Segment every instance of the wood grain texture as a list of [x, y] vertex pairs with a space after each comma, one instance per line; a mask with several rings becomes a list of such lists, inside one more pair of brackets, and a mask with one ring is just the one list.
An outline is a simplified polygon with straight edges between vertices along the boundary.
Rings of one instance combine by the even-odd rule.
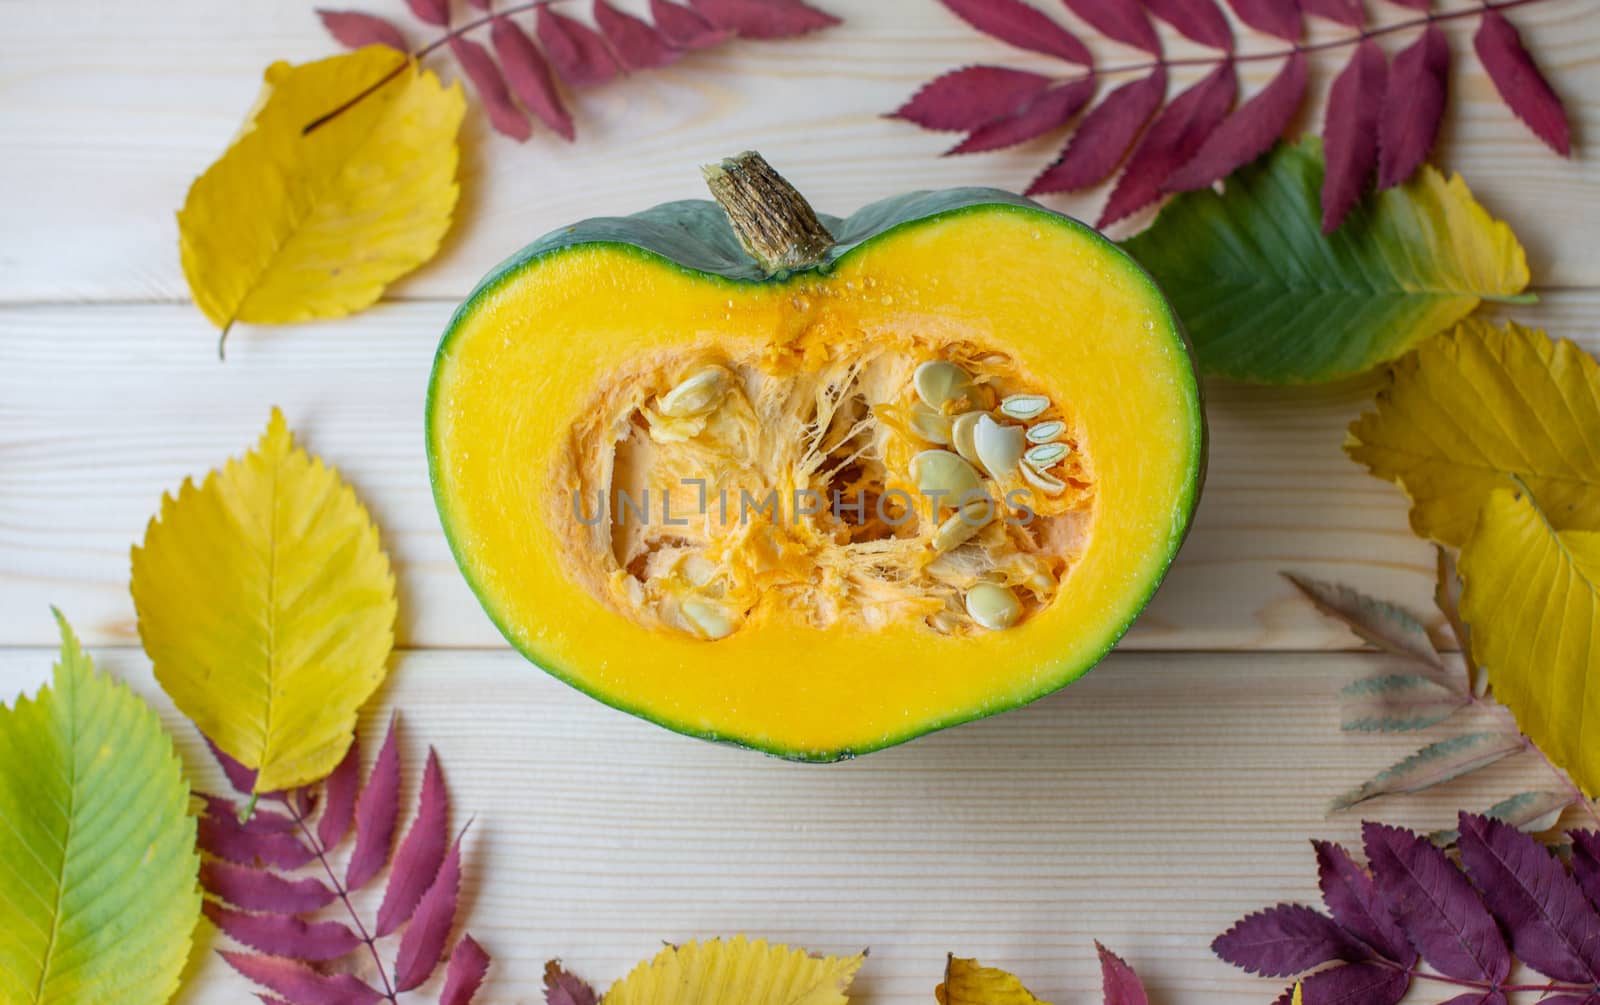
[[[1326, 816], [1328, 798], [1433, 738], [1451, 735], [1450, 724], [1408, 737], [1341, 734], [1333, 691], [1388, 664], [1376, 655], [1116, 655], [1084, 680], [1028, 708], [836, 766], [795, 765], [678, 736], [595, 703], [507, 653], [431, 653], [399, 655], [383, 693], [361, 718], [364, 749], [371, 758], [391, 710], [401, 710], [409, 806], [427, 744], [437, 747], [452, 790], [456, 826], [468, 819], [466, 886], [472, 933], [496, 956], [486, 1003], [536, 1002], [539, 969], [553, 955], [603, 986], [667, 941], [746, 932], [834, 953], [872, 948], [859, 987], [866, 1005], [930, 1003], [947, 949], [1013, 968], [1047, 1001], [1097, 1002], [1092, 939], [1101, 939], [1142, 971], [1156, 1001], [1200, 1005], [1270, 1002], [1280, 987], [1234, 970], [1209, 955], [1208, 942], [1244, 912], [1280, 901], [1318, 902], [1309, 837], [1356, 842], [1361, 815], [1429, 830], [1450, 823], [1457, 806], [1479, 807], [1548, 780], [1537, 762], [1519, 757], [1434, 793], [1371, 803], [1360, 811]], [[200, 789], [222, 791], [222, 783], [188, 723], [169, 706], [137, 649], [113, 649], [94, 657], [159, 709]], [[245, 986], [205, 950], [184, 1005], [239, 1002]], [[0, 650], [0, 699], [48, 679], [50, 650]]]
[[[490, 134], [479, 110], [469, 115], [465, 134], [460, 218], [440, 258], [394, 288], [395, 296], [459, 298], [500, 258], [555, 226], [590, 216], [632, 212], [665, 200], [704, 195], [696, 166], [756, 146], [823, 209], [839, 213], [906, 189], [976, 184], [1021, 189], [1052, 157], [1062, 138], [1049, 136], [1003, 153], [940, 159], [956, 138], [881, 119], [928, 78], [968, 62], [998, 62], [1060, 73], [1062, 66], [981, 37], [931, 0], [826, 0], [847, 25], [796, 42], [737, 42], [577, 97], [579, 143], [570, 146], [546, 131], [524, 146]], [[159, 5], [107, 0], [6, 3], [6, 31], [0, 34], [0, 133], [7, 141], [0, 167], [0, 302], [185, 299], [173, 216], [191, 179], [223, 150], [257, 92], [260, 70], [276, 59], [305, 60], [334, 52], [306, 0], [168, 0]], [[1537, 282], [1586, 286], [1600, 282], [1596, 158], [1563, 160], [1550, 153], [1503, 107], [1470, 49], [1471, 20], [1447, 22], [1455, 57], [1440, 163], [1463, 172], [1488, 207], [1513, 222], [1528, 244]], [[1514, 10], [1512, 17], [1566, 103], [1580, 145], [1600, 130], [1600, 27], [1589, 0], [1554, 0]], [[1342, 63], [1343, 50], [1314, 54], [1312, 75], [1318, 96], [1306, 123], [1319, 124], [1321, 96]], [[1104, 190], [1079, 197], [1049, 197], [1050, 206], [1095, 219]], [[422, 41], [399, 0], [370, 0], [352, 5], [391, 15]], [[1106, 66], [1141, 61], [1132, 49], [1101, 43], [1096, 46]], [[1247, 89], [1264, 85], [1276, 61], [1243, 63]], [[1243, 30], [1242, 52], [1277, 51], [1282, 44]], [[1391, 3], [1372, 3], [1374, 16], [1389, 22], [1415, 16]], [[1163, 31], [1173, 56], [1206, 55], [1206, 51]], [[1314, 19], [1312, 40], [1336, 38], [1347, 30]], [[1203, 72], [1190, 67], [1175, 76], [1174, 91]], [[1391, 52], [1410, 38], [1398, 32], [1382, 39]], [[1070, 22], [1060, 4], [1045, 5]]]
[[[305, 445], [341, 469], [375, 516], [400, 577], [401, 643], [415, 648], [503, 646], [457, 571], [436, 520], [423, 454], [422, 401], [433, 348], [451, 308], [446, 303], [388, 304], [353, 320], [236, 334], [228, 365], [216, 363], [210, 330], [188, 305], [0, 307], [0, 631], [0, 645], [43, 645], [55, 638], [48, 603], [72, 612], [82, 637], [94, 645], [137, 641], [128, 584], [128, 552], [167, 493], [253, 444], [272, 404], [280, 404]], [[1278, 576], [1283, 568], [1339, 580], [1429, 610], [1432, 552], [1408, 530], [1400, 491], [1370, 477], [1341, 453], [1345, 426], [1371, 401], [1375, 377], [1325, 388], [1262, 388], [1214, 382], [1207, 388], [1212, 440], [1208, 479], [1194, 529], [1164, 587], [1123, 644], [1132, 649], [1347, 649], [1354, 638], [1310, 610]], [[1552, 291], [1540, 305], [1516, 309], [1514, 317], [1600, 350], [1600, 293]]]

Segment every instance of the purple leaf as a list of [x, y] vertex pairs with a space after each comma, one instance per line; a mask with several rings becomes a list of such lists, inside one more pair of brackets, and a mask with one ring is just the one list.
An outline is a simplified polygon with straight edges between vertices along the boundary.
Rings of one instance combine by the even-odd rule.
[[1305, 978], [1301, 984], [1303, 1005], [1395, 1005], [1405, 996], [1410, 984], [1410, 977], [1407, 972], [1377, 963], [1351, 963], [1324, 970]]
[[732, 37], [733, 33], [716, 27], [690, 8], [664, 0], [651, 0], [650, 5], [651, 16], [656, 26], [668, 43], [677, 48], [687, 50], [705, 48], [716, 45]]
[[1600, 994], [1585, 994], [1575, 993], [1573, 994], [1561, 994], [1539, 999], [1537, 1005], [1600, 1005]]
[[455, 916], [461, 875], [460, 860], [460, 841], [459, 837], [451, 848], [441, 868], [419, 903], [411, 923], [403, 933], [394, 964], [395, 991], [405, 991], [414, 988], [425, 982], [438, 964]]
[[1281, 904], [1274, 907], [1248, 915], [1212, 942], [1211, 949], [1220, 958], [1251, 973], [1271, 977], [1293, 976], [1334, 960], [1359, 961], [1370, 955], [1331, 920], [1310, 908], [1299, 905]]
[[1027, 195], [1080, 190], [1099, 183], [1115, 171], [1147, 120], [1160, 106], [1165, 96], [1167, 78], [1164, 68], [1158, 66], [1149, 76], [1122, 86], [1112, 92], [1082, 119], [1059, 159], [1043, 171], [1028, 187]]
[[1126, 0], [1062, 0], [1074, 14], [1111, 39], [1159, 56], [1162, 50], [1159, 38], [1140, 4]]
[[231, 813], [216, 815], [208, 813], [199, 818], [197, 825], [197, 843], [200, 849], [215, 857], [237, 864], [250, 866], [259, 863], [285, 869], [297, 869], [313, 860], [316, 854], [291, 833], [257, 833], [246, 830]]
[[1421, 836], [1405, 830], [1369, 822], [1363, 824], [1365, 850], [1380, 891], [1393, 916], [1426, 961], [1446, 976], [1499, 983], [1509, 974], [1510, 958], [1497, 926], [1463, 874], [1446, 857], [1443, 852]]
[[199, 874], [202, 887], [223, 900], [245, 910], [292, 914], [315, 911], [336, 899], [337, 893], [314, 877], [291, 880], [270, 872], [213, 859], [202, 863]]
[[1480, 60], [1507, 106], [1551, 149], [1563, 156], [1570, 155], [1570, 128], [1562, 103], [1524, 46], [1515, 27], [1496, 10], [1484, 8], [1474, 40], [1474, 46]]
[[1041, 53], [1088, 67], [1093, 67], [1093, 56], [1078, 38], [1036, 8], [1020, 0], [940, 0], [942, 4], [977, 30], [1019, 48]]
[[322, 962], [337, 959], [353, 951], [363, 943], [348, 927], [337, 921], [308, 922], [290, 915], [248, 913], [229, 909], [207, 901], [202, 907], [206, 917], [235, 941], [267, 954], [310, 962]]
[[263, 1005], [290, 1005], [292, 1004], [284, 1001], [284, 1000], [268, 994], [258, 992], [255, 996]]
[[1381, 107], [1378, 133], [1379, 147], [1379, 188], [1386, 189], [1404, 182], [1428, 156], [1437, 135], [1444, 111], [1450, 55], [1448, 43], [1442, 30], [1431, 21], [1417, 39], [1397, 54], [1389, 74]]
[[1142, 983], [1133, 969], [1125, 961], [1096, 941], [1095, 945], [1101, 969], [1103, 999], [1104, 1005], [1148, 1005], [1148, 998]]
[[1572, 841], [1572, 874], [1592, 906], [1600, 911], [1600, 832], [1585, 830], [1573, 830], [1567, 834]]
[[1254, 29], [1290, 42], [1297, 42], [1301, 34], [1302, 25], [1298, 3], [1294, 0], [1228, 0], [1229, 4], [1244, 23]]
[[355, 802], [360, 788], [360, 754], [358, 741], [353, 738], [346, 754], [324, 783], [324, 806], [317, 828], [318, 839], [325, 849], [333, 849], [344, 839], [354, 819]]
[[231, 801], [203, 793], [198, 793], [205, 805], [205, 813], [216, 818], [232, 820], [242, 831], [253, 834], [277, 834], [293, 832], [296, 828], [295, 820], [287, 815], [259, 808], [252, 810], [249, 820], [239, 821], [238, 807]]
[[[1507, 1000], [1502, 992], [1494, 990], [1486, 991], [1470, 991], [1454, 997], [1440, 1005], [1507, 1005]], [[1540, 1005], [1544, 1005], [1551, 999], [1541, 999]]]
[[1300, 8], [1306, 13], [1321, 17], [1350, 27], [1359, 28], [1363, 27], [1366, 17], [1361, 0], [1298, 0]]
[[1157, 17], [1170, 24], [1186, 37], [1200, 44], [1229, 52], [1233, 50], [1234, 40], [1232, 31], [1226, 18], [1214, 0], [1144, 0], [1145, 6]]
[[428, 24], [445, 28], [449, 23], [449, 5], [448, 0], [406, 0], [407, 5], [416, 17]]
[[535, 25], [537, 36], [557, 76], [576, 86], [594, 85], [606, 82], [619, 74], [621, 67], [602, 37], [587, 25], [557, 13], [547, 5], [538, 7]]
[[277, 993], [297, 1005], [374, 1005], [384, 997], [377, 991], [350, 974], [324, 975], [299, 962], [285, 959], [219, 950], [219, 955], [243, 976]]
[[652, 25], [632, 15], [621, 11], [603, 0], [594, 0], [593, 16], [597, 26], [613, 51], [627, 69], [638, 70], [663, 67], [677, 59], [679, 54]]
[[1012, 114], [1046, 90], [1052, 84], [1052, 78], [1042, 74], [996, 66], [968, 66], [944, 74], [926, 83], [904, 104], [889, 116], [909, 121], [929, 130], [966, 132]]
[[463, 935], [456, 944], [447, 964], [443, 988], [439, 1000], [439, 1005], [469, 1005], [484, 979], [490, 964], [490, 957], [477, 942], [468, 935]]
[[1431, 4], [1431, 0], [1390, 0], [1391, 3], [1414, 10], [1425, 11], [1429, 10]]
[[[519, 141], [526, 141], [531, 135], [531, 126], [523, 112], [514, 103], [499, 70], [490, 54], [480, 43], [457, 35], [450, 38], [450, 49], [472, 83], [484, 105], [494, 130]], [[358, 805], [358, 836], [359, 832], [359, 809]]]
[[394, 932], [409, 919], [442, 865], [449, 842], [448, 819], [448, 795], [435, 752], [430, 748], [419, 796], [417, 813], [411, 827], [396, 852], [382, 903], [377, 914], [376, 935], [382, 937]]
[[1096, 86], [1092, 77], [1085, 77], [1051, 89], [1032, 100], [1014, 114], [976, 129], [947, 153], [951, 155], [990, 151], [1012, 146], [1066, 125], [1089, 100]]
[[468, 0], [469, 4], [475, 9], [487, 12], [491, 10], [492, 6], [492, 0]]
[[559, 960], [548, 960], [545, 966], [543, 982], [546, 1005], [597, 1005], [599, 997], [593, 988], [581, 978], [564, 969]]
[[1225, 61], [1203, 79], [1179, 95], [1156, 117], [1135, 148], [1100, 217], [1099, 226], [1103, 227], [1127, 216], [1157, 199], [1167, 179], [1178, 166], [1189, 160], [1222, 121], [1233, 103], [1237, 86], [1233, 63]]
[[496, 16], [491, 25], [491, 42], [501, 62], [506, 79], [524, 105], [548, 127], [570, 142], [576, 137], [572, 118], [562, 101], [548, 66], [533, 41], [509, 18]]
[[317, 13], [324, 27], [339, 44], [351, 50], [374, 44], [385, 45], [402, 52], [409, 51], [405, 40], [399, 29], [385, 19], [364, 12], [318, 9]]
[[1536, 841], [1507, 823], [1464, 812], [1459, 816], [1459, 851], [1466, 870], [1483, 895], [1484, 902], [1510, 938], [1513, 952], [1521, 961], [1549, 977], [1570, 982], [1592, 984], [1600, 981], [1600, 918], [1561, 863]]
[[837, 17], [796, 0], [690, 0], [692, 7], [714, 26], [732, 31], [746, 39], [785, 39], [841, 24]]
[[217, 746], [209, 737], [203, 736], [205, 743], [230, 784], [239, 793], [249, 795], [254, 793], [256, 774], [254, 770], [247, 767]]
[[1378, 113], [1387, 75], [1386, 58], [1381, 48], [1370, 39], [1365, 39], [1356, 48], [1349, 62], [1331, 85], [1322, 133], [1326, 167], [1321, 196], [1323, 233], [1331, 234], [1360, 199], [1377, 164]]
[[397, 821], [400, 771], [395, 718], [391, 718], [386, 737], [356, 806], [356, 843], [347, 867], [346, 884], [350, 890], [359, 890], [379, 872], [389, 857]]
[[1288, 127], [1304, 97], [1307, 83], [1307, 63], [1303, 54], [1297, 50], [1285, 62], [1282, 68], [1269, 84], [1232, 113], [1206, 138], [1194, 156], [1168, 179], [1164, 187], [1168, 191], [1186, 191], [1207, 187], [1265, 152]]
[[1351, 934], [1360, 939], [1386, 958], [1408, 968], [1416, 961], [1417, 953], [1396, 925], [1371, 876], [1357, 864], [1341, 846], [1326, 842], [1312, 841], [1318, 862], [1319, 884], [1324, 901], [1335, 921]]

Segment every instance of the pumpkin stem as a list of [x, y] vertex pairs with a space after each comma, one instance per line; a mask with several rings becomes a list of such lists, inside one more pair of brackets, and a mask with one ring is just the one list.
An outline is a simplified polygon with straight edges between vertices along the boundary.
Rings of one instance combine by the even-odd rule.
[[729, 218], [729, 222], [745, 251], [771, 274], [803, 270], [819, 264], [836, 242], [803, 196], [754, 151], [749, 151], [702, 169], [709, 189]]

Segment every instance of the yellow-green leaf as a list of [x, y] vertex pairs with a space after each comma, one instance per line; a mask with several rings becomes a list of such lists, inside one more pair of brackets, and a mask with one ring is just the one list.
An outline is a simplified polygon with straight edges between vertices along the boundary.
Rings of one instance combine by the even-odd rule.
[[0, 1000], [10, 1005], [105, 1005], [160, 1005], [175, 992], [200, 910], [194, 818], [189, 814], [189, 790], [176, 754], [155, 713], [123, 685], [97, 671], [58, 612], [63, 644], [52, 682], [33, 699], [19, 698], [11, 709], [0, 707]]
[[[456, 137], [466, 104], [458, 83], [445, 88], [434, 74], [409, 64], [407, 57], [384, 46], [371, 47], [295, 67], [279, 61], [267, 69], [265, 91], [236, 142], [191, 187], [178, 217], [182, 264], [196, 304], [212, 322], [225, 330], [235, 322], [283, 323], [348, 315], [375, 302], [386, 285], [434, 256], [448, 227], [458, 194]], [[340, 108], [336, 115], [307, 132], [306, 127]]]
[[358, 709], [381, 683], [392, 646], [396, 609], [394, 578], [369, 514], [335, 471], [295, 446], [281, 413], [276, 408], [255, 450], [209, 474], [199, 488], [187, 479], [176, 497], [164, 496], [160, 516], [149, 523], [143, 545], [132, 549], [132, 589], [142, 640], [158, 680], [180, 710], [225, 752], [258, 772], [257, 793], [309, 783], [329, 774], [349, 747]]
[[1163, 209], [1152, 226], [1122, 245], [1154, 276], [1185, 324], [1203, 371], [1260, 383], [1321, 382], [1349, 376], [1391, 359], [1469, 315], [1484, 300], [1520, 300], [1530, 277], [1524, 251], [1512, 231], [1477, 202], [1463, 180], [1424, 165], [1409, 182], [1363, 199], [1334, 234], [1322, 233], [1319, 197], [1324, 171], [1320, 142], [1313, 137], [1298, 144], [1285, 143], [1228, 178], [1221, 192], [1205, 189], [1178, 195]]
[[640, 964], [606, 993], [602, 1005], [845, 1005], [847, 990], [864, 959], [864, 954], [847, 957], [815, 957], [802, 950], [738, 937], [667, 947], [650, 960]]
[[1513, 476], [1525, 482], [1557, 529], [1600, 528], [1600, 364], [1569, 341], [1552, 341], [1544, 332], [1510, 324], [1503, 330], [1472, 318], [1448, 333], [1429, 340], [1394, 365], [1392, 385], [1377, 396], [1376, 411], [1363, 415], [1351, 426], [1346, 451], [1376, 476], [1398, 482], [1412, 499], [1411, 522], [1416, 533], [1458, 547], [1466, 543], [1489, 492], [1509, 485]]
[[1600, 532], [1593, 530], [1556, 531], [1540, 501], [1521, 486], [1490, 493], [1476, 529], [1461, 552], [1460, 571], [1464, 582], [1463, 615], [1471, 628], [1475, 657], [1483, 663], [1496, 698], [1511, 709], [1521, 730], [1590, 796], [1600, 793], [1600, 626]]
[[974, 959], [957, 958], [952, 955], [947, 958], [947, 966], [944, 981], [935, 988], [935, 995], [940, 1005], [1047, 1005], [1027, 990], [1016, 976], [1002, 969], [985, 967]]

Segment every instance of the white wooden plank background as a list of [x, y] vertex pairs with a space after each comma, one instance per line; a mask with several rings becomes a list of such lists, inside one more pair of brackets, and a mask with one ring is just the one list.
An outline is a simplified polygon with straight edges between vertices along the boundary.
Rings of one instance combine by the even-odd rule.
[[[698, 163], [757, 146], [830, 212], [904, 189], [976, 183], [1020, 187], [1052, 156], [1054, 139], [993, 156], [936, 159], [951, 139], [878, 118], [938, 71], [971, 61], [1050, 65], [980, 38], [930, 0], [822, 0], [847, 26], [800, 42], [734, 44], [581, 97], [577, 146], [542, 135], [522, 147], [489, 134], [475, 111], [465, 128], [462, 216], [440, 258], [394, 288], [389, 303], [345, 322], [235, 332], [225, 367], [181, 280], [173, 215], [189, 182], [231, 137], [268, 61], [332, 52], [305, 0], [0, 0], [0, 419], [0, 698], [34, 687], [48, 675], [52, 602], [62, 607], [110, 667], [160, 708], [204, 785], [215, 779], [136, 651], [126, 557], [162, 494], [248, 445], [276, 402], [310, 446], [341, 467], [376, 515], [399, 573], [405, 646], [366, 730], [403, 708], [410, 754], [440, 746], [462, 816], [476, 814], [471, 846], [472, 927], [498, 959], [490, 1002], [535, 1001], [538, 966], [555, 954], [603, 982], [666, 940], [744, 931], [832, 951], [874, 948], [860, 985], [867, 1002], [928, 1001], [946, 948], [1014, 967], [1055, 1002], [1091, 1001], [1093, 937], [1128, 955], [1165, 1003], [1270, 1001], [1278, 989], [1214, 961], [1206, 944], [1244, 909], [1316, 895], [1306, 837], [1353, 838], [1355, 816], [1323, 817], [1325, 800], [1421, 741], [1341, 736], [1332, 691], [1382, 660], [1349, 652], [1354, 640], [1295, 601], [1276, 571], [1298, 568], [1426, 606], [1430, 552], [1409, 534], [1399, 492], [1366, 476], [1340, 454], [1343, 427], [1371, 400], [1373, 380], [1311, 390], [1208, 385], [1213, 448], [1209, 480], [1195, 529], [1168, 582], [1117, 655], [1082, 683], [1027, 710], [834, 768], [803, 768], [679, 738], [604, 708], [556, 684], [508, 652], [461, 583], [436, 525], [421, 450], [420, 401], [435, 338], [454, 302], [498, 259], [557, 224], [698, 194]], [[1525, 241], [1542, 303], [1505, 313], [1600, 351], [1600, 170], [1593, 159], [1551, 156], [1502, 108], [1471, 53], [1469, 23], [1453, 22], [1452, 108], [1440, 154]], [[1592, 0], [1550, 0], [1512, 14], [1569, 107], [1580, 152], [1600, 131], [1600, 27]], [[1536, 766], [1509, 764], [1463, 786], [1377, 808], [1389, 820], [1431, 828], [1540, 779]], [[205, 953], [185, 1002], [237, 1002], [245, 987]], [[1048, 201], [1092, 219], [1104, 193]], [[400, 0], [368, 0], [367, 6], [405, 21]], [[1138, 60], [1128, 49], [1096, 46], [1108, 64]], [[1338, 59], [1321, 55], [1313, 75], [1324, 88]], [[1274, 66], [1255, 62], [1245, 79], [1258, 86]], [[1410, 16], [1371, 0], [1384, 21]], [[1246, 52], [1278, 47], [1246, 33]]]

